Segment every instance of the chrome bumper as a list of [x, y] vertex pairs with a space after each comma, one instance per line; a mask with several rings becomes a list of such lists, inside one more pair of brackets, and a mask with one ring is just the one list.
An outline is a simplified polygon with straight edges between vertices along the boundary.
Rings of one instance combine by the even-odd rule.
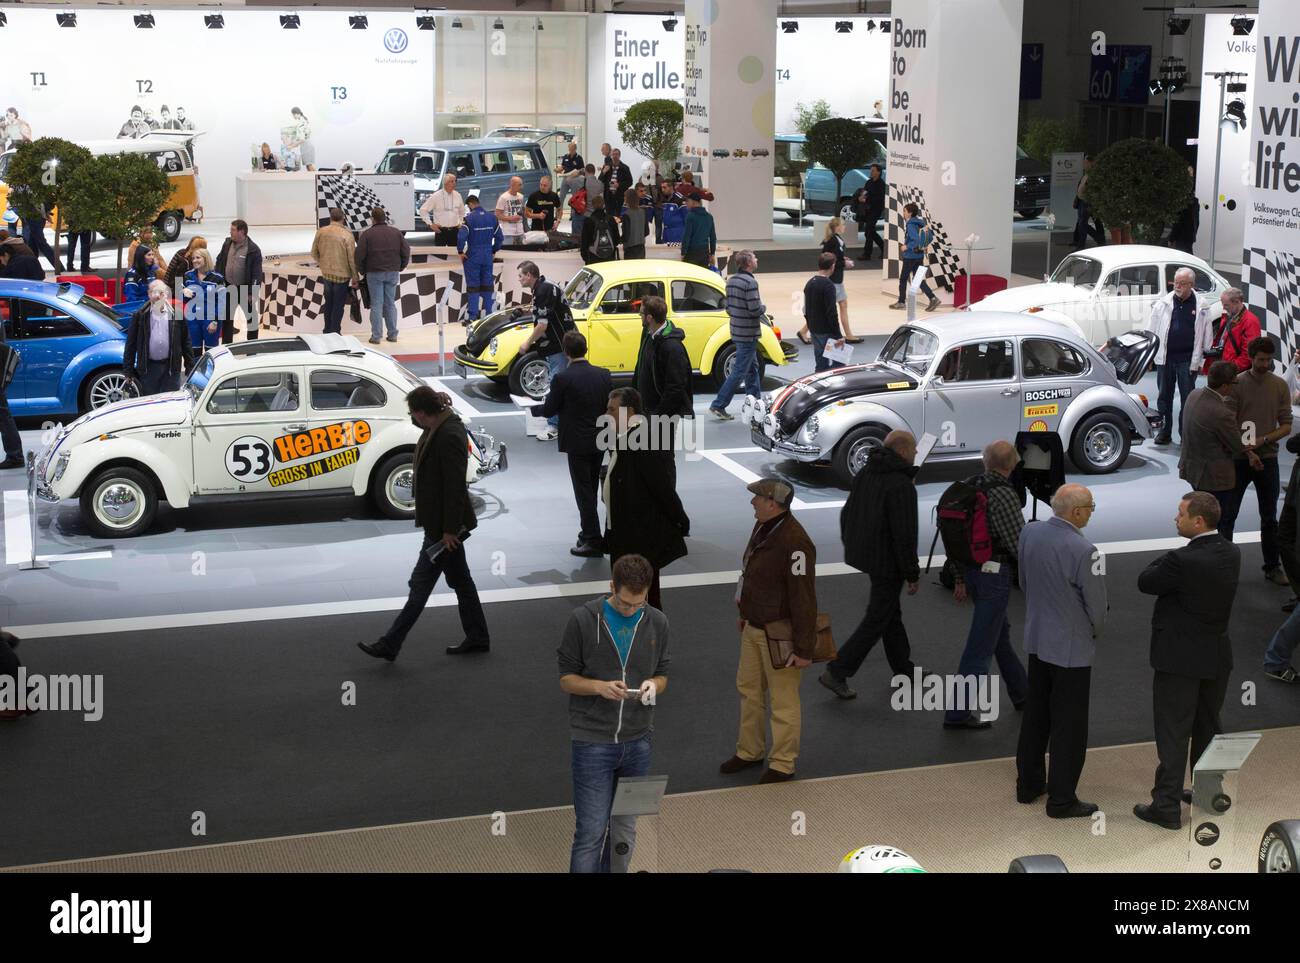
[[751, 428], [751, 439], [755, 445], [767, 451], [784, 456], [791, 459], [809, 463], [823, 460], [824, 456], [820, 447], [813, 445], [799, 445], [785, 440], [769, 438], [760, 428]]

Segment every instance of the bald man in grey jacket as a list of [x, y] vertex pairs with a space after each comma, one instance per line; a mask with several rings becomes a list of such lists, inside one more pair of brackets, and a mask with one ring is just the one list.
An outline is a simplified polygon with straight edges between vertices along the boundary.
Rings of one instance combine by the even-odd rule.
[[[1079, 801], [1076, 791], [1086, 756], [1090, 677], [1096, 639], [1101, 634], [1107, 609], [1103, 557], [1082, 532], [1096, 508], [1090, 491], [1079, 484], [1062, 485], [1050, 499], [1054, 518], [1024, 526], [1019, 541], [1019, 584], [1025, 595], [1026, 613], [1024, 640], [1028, 661], [1029, 692], [1017, 752], [1017, 800], [1030, 805], [1047, 792], [1046, 813], [1051, 818], [1089, 817], [1099, 809], [1095, 804]], [[1051, 769], [1046, 771], [1044, 756], [1050, 745]]]

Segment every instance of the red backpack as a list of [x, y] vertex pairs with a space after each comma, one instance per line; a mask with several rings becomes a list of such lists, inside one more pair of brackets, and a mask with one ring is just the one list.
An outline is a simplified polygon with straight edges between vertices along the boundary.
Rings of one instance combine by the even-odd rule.
[[575, 214], [582, 215], [586, 213], [588, 205], [588, 198], [586, 189], [584, 188], [575, 192], [569, 201], [569, 205]]
[[987, 496], [977, 478], [952, 483], [942, 495], [937, 505], [937, 526], [948, 560], [964, 566], [981, 566], [993, 557], [992, 537], [987, 518]]

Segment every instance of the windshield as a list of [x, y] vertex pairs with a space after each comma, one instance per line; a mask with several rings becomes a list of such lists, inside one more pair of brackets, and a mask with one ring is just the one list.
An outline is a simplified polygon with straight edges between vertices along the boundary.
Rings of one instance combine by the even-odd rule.
[[206, 387], [211, 377], [215, 362], [210, 354], [205, 353], [198, 361], [185, 384], [185, 390], [189, 393], [192, 404], [196, 403]]
[[925, 373], [938, 348], [938, 338], [931, 333], [917, 329], [904, 327], [894, 333], [881, 351], [878, 361], [889, 363], [914, 371], [919, 374]]
[[1100, 278], [1102, 268], [1100, 262], [1093, 258], [1073, 253], [1064, 259], [1050, 277], [1050, 282], [1057, 283], [1073, 284], [1086, 288], [1092, 288]]
[[565, 292], [565, 298], [571, 310], [585, 310], [590, 308], [601, 288], [603, 283], [601, 275], [589, 269], [583, 269], [570, 282]]
[[113, 325], [118, 330], [125, 330], [121, 318], [102, 302], [84, 294], [77, 303], [82, 307], [91, 311], [98, 316], [100, 320]]
[[401, 174], [413, 174], [434, 177], [442, 172], [444, 153], [440, 150], [395, 149], [389, 151], [379, 163], [378, 173]]

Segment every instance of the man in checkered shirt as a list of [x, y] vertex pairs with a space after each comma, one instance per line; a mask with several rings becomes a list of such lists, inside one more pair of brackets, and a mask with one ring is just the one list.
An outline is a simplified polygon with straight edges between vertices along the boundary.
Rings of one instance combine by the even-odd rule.
[[[1028, 680], [1026, 671], [1010, 640], [1010, 627], [1007, 610], [1012, 582], [1012, 563], [1017, 559], [1020, 533], [1024, 523], [1020, 499], [1008, 479], [1021, 459], [1012, 443], [1001, 440], [990, 443], [983, 451], [984, 473], [971, 481], [987, 495], [986, 517], [993, 548], [992, 558], [982, 566], [970, 566], [955, 573], [954, 599], [961, 603], [969, 596], [974, 604], [974, 613], [957, 674], [962, 677], [979, 677], [988, 674], [990, 657], [995, 657], [1012, 702], [1017, 710], [1022, 710], [1028, 696]], [[949, 707], [945, 715], [944, 728], [989, 728], [993, 722], [983, 720], [968, 707]]]

